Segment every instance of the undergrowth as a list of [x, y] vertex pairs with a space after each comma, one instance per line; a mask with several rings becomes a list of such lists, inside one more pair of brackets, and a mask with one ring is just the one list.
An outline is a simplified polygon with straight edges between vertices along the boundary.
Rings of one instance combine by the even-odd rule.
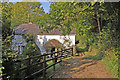
[[[113, 77], [114, 78], [118, 78], [118, 74], [119, 72], [118, 69], [119, 69], [118, 65], [119, 67], [118, 63], [119, 65], [118, 60], [118, 56], [115, 55], [115, 51], [112, 51], [112, 49], [109, 49], [105, 46], [97, 44], [99, 45], [94, 44], [96, 45], [89, 46], [89, 47], [88, 51], [84, 51], [83, 53], [85, 53], [84, 58], [87, 59], [97, 60], [101, 60], [101, 62], [105, 64], [107, 69]], [[80, 49], [84, 50], [85, 46], [84, 48], [80, 48], [79, 49], [80, 45], [77, 45], [77, 49], [82, 50]]]
[[106, 50], [102, 49], [104, 50], [97, 49], [96, 48], [92, 49], [92, 51], [85, 52], [86, 55], [84, 56], [86, 60], [87, 59], [100, 60], [102, 61], [100, 62], [103, 62], [106, 66], [107, 69], [113, 77], [114, 78], [118, 78], [118, 57], [114, 55], [114, 52]]
[[106, 66], [109, 71], [110, 71], [111, 75], [113, 75], [114, 78], [118, 78], [118, 57], [113, 54], [115, 53], [109, 52], [106, 51], [106, 54], [102, 60], [103, 64], [104, 62]]

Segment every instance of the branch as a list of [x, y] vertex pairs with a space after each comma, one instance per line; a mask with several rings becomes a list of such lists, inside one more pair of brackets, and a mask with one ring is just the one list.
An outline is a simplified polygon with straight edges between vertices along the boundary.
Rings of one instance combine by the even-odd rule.
[[[87, 8], [83, 10], [78, 12], [79, 13], [89, 10], [89, 8], [94, 7], [97, 3], [96, 1], [95, 4], [91, 6], [91, 5]], [[76, 13], [75, 12], [75, 14], [76, 14]]]

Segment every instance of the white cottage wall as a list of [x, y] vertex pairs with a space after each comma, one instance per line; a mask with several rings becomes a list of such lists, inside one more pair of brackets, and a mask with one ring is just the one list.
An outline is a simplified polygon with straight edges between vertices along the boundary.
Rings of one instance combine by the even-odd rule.
[[[46, 52], [42, 46], [44, 45], [42, 44], [44, 44], [50, 40], [51, 39], [55, 39], [59, 41], [63, 44], [64, 42], [64, 38], [65, 36], [67, 40], [68, 38], [71, 42], [70, 46], [76, 45], [75, 44], [75, 35], [68, 35], [64, 36], [56, 35], [37, 35], [35, 39], [35, 41], [38, 47], [40, 48], [41, 54], [46, 53]], [[13, 50], [17, 50], [19, 46], [24, 46], [28, 43], [26, 42], [25, 41], [22, 36], [23, 35], [15, 35], [13, 40], [12, 41], [13, 43], [12, 48]], [[24, 48], [20, 47], [20, 54], [22, 54], [23, 49]], [[65, 44], [64, 46], [66, 46]]]
[[46, 52], [42, 46], [44, 46], [42, 44], [43, 42], [39, 40], [39, 36], [37, 35], [35, 39], [35, 41], [41, 52], [41, 54], [42, 56], [45, 52], [46, 54]]
[[36, 40], [37, 41], [41, 42], [40, 43], [42, 47], [43, 45], [44, 44], [50, 40], [51, 39], [55, 39], [61, 42], [62, 43], [64, 43], [64, 37], [66, 37], [66, 39], [70, 39], [71, 43], [72, 42], [70, 46], [75, 45], [75, 35], [68, 35], [64, 36], [56, 35], [37, 35]]
[[[46, 53], [43, 47], [42, 48], [43, 44], [44, 44], [50, 40], [51, 39], [55, 39], [59, 41], [63, 44], [64, 42], [64, 38], [65, 36], [67, 40], [68, 38], [71, 42], [70, 46], [76, 45], [75, 44], [75, 35], [68, 35], [64, 36], [56, 35], [37, 35], [35, 41], [39, 48], [40, 48], [41, 52], [41, 54]], [[64, 46], [66, 46], [65, 44]]]

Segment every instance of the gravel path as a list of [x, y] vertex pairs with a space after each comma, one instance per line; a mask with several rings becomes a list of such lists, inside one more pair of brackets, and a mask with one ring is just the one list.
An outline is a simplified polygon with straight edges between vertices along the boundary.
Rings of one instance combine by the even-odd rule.
[[106, 69], [105, 65], [100, 61], [98, 61], [88, 60], [81, 57], [72, 57], [71, 59], [65, 60], [62, 62], [62, 66], [60, 68], [53, 77], [54, 78], [112, 78], [112, 77]]

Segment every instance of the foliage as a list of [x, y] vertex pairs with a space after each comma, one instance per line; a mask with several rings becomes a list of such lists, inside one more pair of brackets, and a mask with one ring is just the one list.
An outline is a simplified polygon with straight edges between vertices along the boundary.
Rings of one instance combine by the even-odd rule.
[[77, 46], [76, 47], [77, 52], [83, 52], [88, 51], [88, 48], [86, 47], [84, 48]]
[[23, 34], [23, 37], [27, 43], [30, 41], [36, 42], [35, 41], [36, 34], [26, 33], [27, 34]]
[[[2, 65], [2, 57], [0, 57], [0, 76], [2, 76], [2, 69], [4, 69], [4, 67]], [[2, 45], [1, 47], [2, 42], [1, 44], [2, 40], [1, 37], [2, 35], [0, 33], [0, 51], [2, 51]], [[0, 52], [0, 56], [2, 56], [2, 52]]]
[[[115, 2], [108, 3], [104, 2], [98, 3], [100, 2], [62, 2], [60, 3], [56, 2], [51, 4], [50, 6], [50, 10], [49, 14], [45, 14], [43, 10], [40, 6], [41, 6], [41, 3], [23, 2], [25, 3], [19, 2], [18, 2], [14, 4], [10, 2], [8, 3], [2, 3], [2, 14], [3, 34], [2, 33], [3, 39], [3, 54], [8, 56], [17, 57], [15, 56], [14, 55], [18, 52], [14, 52], [15, 54], [13, 55], [12, 51], [11, 53], [11, 41], [12, 35], [11, 37], [12, 29], [21, 24], [31, 22], [36, 24], [40, 26], [41, 29], [43, 29], [43, 31], [47, 31], [59, 26], [58, 25], [62, 26], [60, 30], [64, 30], [63, 35], [68, 34], [74, 29], [72, 28], [76, 28], [76, 41], [80, 40], [79, 41], [80, 49], [78, 48], [80, 51], [86, 48], [89, 52], [89, 48], [95, 48], [99, 49], [99, 50], [95, 57], [96, 57], [97, 60], [101, 60], [104, 56], [105, 57], [109, 59], [104, 59], [106, 63], [110, 66], [110, 64], [115, 65], [116, 63], [117, 58], [116, 57], [114, 58], [111, 56], [108, 57], [106, 54], [106, 50], [109, 49], [111, 49], [115, 54], [119, 54], [120, 42], [120, 30], [119, 32], [120, 27], [119, 26], [120, 24], [118, 18], [119, 20], [119, 14], [118, 16], [119, 10], [119, 3], [113, 3]], [[34, 41], [34, 36], [30, 34], [26, 34], [25, 37], [27, 42], [32, 43], [30, 44], [32, 45], [28, 44], [29, 49], [34, 50], [33, 44], [35, 44], [30, 41]], [[115, 70], [115, 74], [113, 75], [117, 76], [117, 71], [116, 73], [117, 67], [115, 66], [114, 68], [113, 66], [110, 68], [112, 72], [112, 74]], [[29, 50], [28, 52], [23, 51], [27, 54], [28, 54]], [[83, 48], [82, 45], [85, 45]], [[35, 51], [31, 51], [31, 53], [33, 52]], [[112, 59], [113, 61], [109, 60]], [[48, 25], [48, 24], [50, 25], [49, 27]], [[53, 26], [51, 27], [50, 27], [51, 25]], [[23, 56], [26, 57], [26, 56], [27, 55]]]
[[[0, 76], [2, 76], [2, 69], [6, 69], [1, 65], [0, 66]], [[2, 64], [2, 60], [0, 60], [0, 64]]]
[[[51, 4], [50, 14], [49, 14], [52, 20], [53, 18], [53, 21], [58, 21], [53, 24], [60, 25], [63, 27], [60, 29], [65, 30], [66, 30], [65, 33], [69, 34], [70, 30], [71, 32], [73, 28], [76, 27], [77, 32], [76, 36], [76, 40], [80, 40], [79, 41], [82, 45], [83, 43], [87, 45], [92, 45], [97, 43], [100, 42], [104, 45], [101, 46], [105, 46], [106, 44], [110, 44], [105, 47], [109, 46], [110, 47], [114, 45], [115, 48], [119, 46], [119, 43], [117, 42], [119, 34], [118, 36], [117, 34], [119, 33], [118, 28], [119, 30], [117, 23], [118, 25], [118, 3], [100, 3], [86, 2], [88, 3], [80, 2], [74, 2], [68, 3], [65, 2], [61, 3], [55, 3]], [[109, 6], [111, 7], [108, 7]]]
[[118, 57], [114, 55], [114, 52], [110, 51], [107, 50], [105, 57], [102, 59], [102, 62], [106, 64], [108, 69], [115, 78], [118, 78], [118, 73], [119, 65], [118, 67], [119, 62], [118, 61]]
[[30, 56], [41, 55], [40, 50], [36, 44], [35, 42], [29, 41], [25, 47], [24, 47], [22, 55], [21, 53], [22, 57], [22, 58], [26, 58], [28, 54], [29, 58]]
[[[12, 36], [8, 36], [2, 43], [2, 47], [3, 55], [2, 54], [3, 58], [3, 65], [2, 69], [4, 66], [5, 70], [4, 68], [3, 73], [4, 74], [8, 75], [3, 77], [5, 79], [7, 79], [8, 76], [10, 79], [13, 78], [22, 77], [20, 75], [14, 74], [15, 75], [11, 74], [11, 71], [16, 72], [17, 69], [19, 69], [19, 64], [12, 63], [15, 61], [13, 60], [16, 60], [21, 57], [21, 59], [26, 58], [27, 55], [32, 56], [37, 55], [41, 55], [40, 51], [38, 47], [35, 43], [34, 41], [30, 41], [34, 39], [32, 35], [32, 38], [29, 38], [27, 34], [28, 40], [29, 42], [28, 43], [25, 47], [23, 51], [24, 53], [20, 55], [22, 56], [18, 56], [18, 51], [13, 52], [11, 48], [12, 43], [11, 39], [12, 41], [12, 37], [15, 35], [10, 35]], [[30, 69], [32, 73], [38, 70], [42, 67], [42, 65], [38, 65], [36, 66], [35, 66]], [[31, 59], [31, 63], [34, 63], [42, 61], [41, 60], [41, 58], [37, 59]], [[27, 73], [26, 69], [25, 71], [21, 72], [23, 78]], [[24, 62], [22, 64], [21, 62], [21, 67], [26, 66], [28, 65], [26, 64], [28, 63]], [[42, 73], [38, 74], [41, 75], [41, 74]], [[14, 64], [16, 65], [13, 65]], [[12, 66], [9, 66], [10, 65]]]
[[[81, 48], [77, 47], [78, 52], [79, 50], [81, 51], [87, 47], [89, 51], [89, 47], [90, 48], [94, 49], [95, 48], [99, 50], [95, 56], [97, 60], [102, 60], [102, 59], [104, 56], [107, 49], [110, 49], [115, 51], [115, 54], [119, 52], [118, 51], [120, 46], [120, 34], [119, 30], [120, 28], [117, 26], [119, 26], [118, 17], [119, 9], [118, 7], [119, 3], [113, 3], [115, 2], [110, 3], [102, 2], [101, 3], [97, 2], [64, 2], [60, 3], [54, 2], [56, 3], [52, 3], [50, 7], [50, 14], [49, 12], [50, 17], [53, 21], [53, 24], [56, 25], [61, 25], [61, 31], [62, 29], [65, 33], [63, 34], [68, 34], [73, 30], [71, 29], [76, 28], [76, 41], [80, 40], [78, 41], [80, 42], [79, 44]], [[109, 57], [110, 60], [113, 57]], [[83, 47], [82, 46], [82, 45], [87, 45]], [[109, 65], [112, 61], [110, 61], [110, 63], [108, 62]], [[116, 61], [115, 59], [114, 61]], [[114, 67], [116, 68], [118, 67]], [[115, 70], [117, 69], [113, 69]], [[116, 73], [115, 75], [117, 75]]]
[[[62, 3], [55, 3], [51, 4], [50, 14], [49, 14], [52, 20], [53, 18], [53, 21], [55, 25], [62, 25], [61, 30], [65, 30], [64, 32], [68, 34], [69, 34], [70, 30], [71, 32], [72, 30], [75, 26], [77, 31], [76, 40], [80, 40], [81, 43], [89, 43], [89, 45], [91, 45], [98, 42], [98, 40], [101, 40], [105, 38], [102, 38], [102, 32], [106, 32], [107, 31], [107, 32], [112, 30], [112, 33], [108, 34], [112, 37], [111, 38], [117, 37], [113, 40], [116, 40], [118, 36], [119, 35], [114, 35], [119, 32], [117, 31], [116, 31], [118, 27], [115, 24], [118, 24], [118, 17], [117, 19], [118, 13], [118, 7], [117, 9], [118, 3], [95, 3], [90, 2], [86, 3], [82, 2], [67, 2], [69, 3], [64, 2]], [[114, 24], [112, 23], [112, 26], [110, 22], [114, 22]], [[54, 22], [54, 21], [58, 21], [56, 22]], [[105, 30], [107, 30], [106, 31], [102, 31]], [[110, 43], [112, 41], [111, 39]], [[112, 13], [114, 14], [109, 14]], [[103, 34], [106, 35], [105, 33]], [[116, 4], [116, 6], [114, 5]], [[109, 19], [108, 17], [109, 15]], [[103, 42], [102, 40], [101, 42]], [[108, 7], [109, 6], [111, 7]], [[115, 19], [117, 20], [114, 20]], [[112, 27], [113, 26], [115, 27]], [[85, 40], [82, 40], [83, 39]]]
[[57, 27], [57, 25], [61, 25], [61, 30], [64, 30], [64, 33], [62, 34], [69, 34], [73, 28], [72, 26], [71, 28], [72, 19], [73, 21], [74, 17], [73, 11], [72, 8], [73, 10], [72, 3], [68, 3], [62, 2], [64, 3], [54, 3], [50, 5], [50, 9], [51, 7], [50, 12], [50, 14], [49, 12], [50, 17], [53, 21], [52, 20], [53, 24], [52, 25]]
[[[2, 20], [1, 19], [2, 23], [2, 53], [4, 58], [3, 59], [3, 65], [5, 68], [3, 74], [6, 73], [7, 73], [7, 77], [12, 77], [16, 76], [17, 78], [17, 75], [12, 76], [12, 74], [10, 72], [15, 69], [17, 69], [19, 65], [17, 63], [15, 67], [12, 63], [14, 59], [15, 61], [18, 57], [18, 50], [13, 52], [12, 49], [12, 39], [14, 35], [12, 35], [12, 30], [17, 26], [21, 24], [27, 23], [30, 22], [34, 23], [40, 26], [42, 26], [39, 24], [45, 24], [46, 22], [46, 25], [48, 20], [47, 21], [44, 19], [48, 19], [47, 15], [48, 14], [45, 14], [40, 2], [23, 2], [25, 3], [21, 2], [19, 2], [12, 4], [14, 3], [8, 2], [3, 2], [2, 4], [2, 8], [1, 7], [0, 9], [2, 9]], [[34, 41], [35, 37], [35, 35], [27, 34], [23, 36], [25, 37], [27, 42], [32, 41]], [[36, 47], [36, 44], [32, 44], [31, 47], [32, 45], [33, 52], [35, 52], [34, 49], [34, 47], [37, 53], [36, 54], [40, 54], [40, 50], [39, 53], [38, 52], [38, 47]], [[40, 67], [38, 67], [43, 65], [39, 65], [33, 68]], [[38, 61], [40, 61], [40, 59], [35, 60]], [[24, 72], [21, 74], [25, 75]], [[34, 55], [35, 55], [35, 54], [31, 54]], [[31, 61], [34, 62], [36, 61]], [[1, 13], [0, 15], [1, 17]], [[22, 65], [24, 65], [23, 63]], [[3, 68], [2, 66], [1, 68]]]
[[11, 35], [12, 33], [12, 29], [10, 28], [11, 24], [11, 19], [10, 21], [11, 17], [11, 6], [14, 4], [10, 3], [1, 3], [2, 5], [2, 11], [1, 9], [2, 13], [2, 19], [1, 17], [2, 21], [2, 39], [3, 41], [6, 37]]
[[63, 41], [64, 39], [63, 46], [63, 47], [67, 48], [65, 47], [70, 47], [70, 46], [72, 42], [70, 39], [70, 37], [68, 37], [68, 40], [66, 36], [64, 36]]
[[15, 27], [20, 25], [21, 24], [27, 23], [31, 22], [36, 24], [42, 27], [41, 24], [45, 24], [48, 20], [46, 20], [50, 17], [47, 17], [47, 13], [46, 15], [45, 13], [42, 7], [41, 8], [41, 3], [39, 2], [33, 2], [35, 3], [31, 2], [18, 2], [13, 4], [12, 2], [3, 2], [2, 5], [2, 34], [3, 32], [2, 36], [3, 38], [2, 37], [3, 41], [6, 37], [11, 35], [12, 33], [12, 31]]
[[12, 51], [12, 37], [15, 35], [11, 35], [7, 37], [6, 36], [6, 40], [5, 38], [3, 42], [2, 40], [2, 67], [0, 67], [4, 70], [2, 70], [2, 74], [6, 74], [6, 76], [2, 77], [6, 79], [8, 77], [12, 77], [13, 75], [9, 72], [14, 71], [14, 64], [13, 66], [12, 61], [16, 60], [18, 57], [18, 55], [17, 55], [19, 51], [18, 50], [14, 51]]
[[[52, 74], [53, 72], [53, 66], [48, 69], [47, 70], [47, 74], [48, 76]], [[60, 68], [60, 64], [56, 64], [55, 67], [56, 70]], [[52, 65], [53, 63], [53, 61], [49, 61], [48, 63], [47, 61], [48, 66]]]
[[[12, 42], [11, 39], [13, 35], [10, 36], [8, 36], [2, 43], [2, 67], [0, 68], [4, 67], [4, 70], [2, 70], [2, 74], [6, 74], [8, 78], [9, 75], [10, 77], [10, 72], [13, 68], [13, 65], [11, 65], [10, 67], [6, 67], [11, 64], [8, 63], [11, 63], [11, 59], [9, 57], [13, 58], [13, 59], [18, 56], [15, 54], [18, 52], [12, 52], [11, 47]], [[5, 78], [4, 76], [3, 78]]]
[[19, 25], [23, 23], [29, 23], [30, 22], [38, 24], [36, 23], [41, 21], [39, 21], [40, 19], [39, 20], [40, 16], [42, 16], [44, 13], [43, 8], [39, 7], [41, 6], [41, 3], [39, 2], [33, 2], [35, 3], [31, 2], [18, 2], [14, 4], [11, 8], [12, 8], [12, 12], [11, 17], [12, 15], [11, 20], [11, 27], [14, 28]]
[[12, 37], [15, 35], [10, 35], [12, 36], [8, 36], [3, 42], [2, 40], [2, 56], [8, 57], [17, 58], [18, 50], [17, 50], [13, 52], [12, 49]]
[[[29, 41], [25, 47], [24, 46], [23, 53], [20, 55], [22, 59], [25, 58], [27, 58], [38, 55], [41, 55], [40, 50], [36, 44], [35, 42], [31, 41]], [[30, 72], [28, 73], [31, 74], [37, 71], [42, 68], [42, 64], [37, 64], [39, 65], [33, 66], [30, 68], [29, 69]], [[30, 60], [30, 64], [34, 64], [41, 61], [42, 58], [35, 58]], [[21, 64], [24, 66], [25, 66], [29, 65], [25, 62]], [[24, 74], [27, 74], [27, 72], [28, 74], [27, 69]], [[38, 75], [41, 76], [41, 73]], [[37, 75], [36, 74], [36, 76], [37, 76]], [[35, 76], [34, 75], [34, 77], [35, 77]]]

